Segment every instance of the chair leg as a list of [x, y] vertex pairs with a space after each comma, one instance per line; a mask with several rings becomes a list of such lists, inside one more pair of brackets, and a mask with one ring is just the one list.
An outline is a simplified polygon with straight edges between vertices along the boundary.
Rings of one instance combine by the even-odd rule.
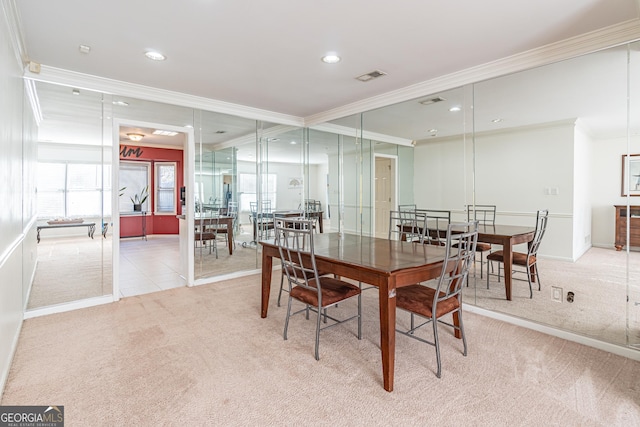
[[453, 314], [457, 314], [458, 323], [459, 323], [458, 329], [460, 330], [461, 336], [463, 343], [463, 356], [467, 356], [467, 347], [466, 336], [464, 330], [462, 316], [462, 310], [460, 308], [460, 310]]
[[315, 349], [315, 359], [319, 361], [319, 348], [320, 328], [322, 315], [322, 311], [319, 306], [317, 312], [316, 330]]
[[437, 329], [437, 325], [438, 321], [434, 318], [432, 321], [433, 326], [434, 342], [436, 351], [437, 365], [437, 371], [436, 376], [441, 379], [441, 364], [440, 353], [438, 335]]
[[286, 315], [284, 330], [283, 336], [284, 340], [287, 340], [287, 334], [289, 321], [290, 317], [291, 309], [291, 297], [289, 297], [288, 300], [287, 314]]
[[281, 298], [283, 290], [284, 282], [284, 275], [286, 274], [283, 270], [282, 272], [281, 280], [280, 284], [280, 288], [278, 296], [277, 305], [279, 308], [281, 305]]
[[[361, 340], [362, 338], [362, 308], [361, 303], [362, 297], [361, 292], [358, 296], [358, 339]], [[361, 291], [362, 289], [361, 281], [359, 285]]]
[[528, 283], [530, 291], [530, 298], [531, 300], [533, 295], [532, 292], [532, 277], [531, 273], [530, 268], [527, 267], [526, 269], [528, 281]]

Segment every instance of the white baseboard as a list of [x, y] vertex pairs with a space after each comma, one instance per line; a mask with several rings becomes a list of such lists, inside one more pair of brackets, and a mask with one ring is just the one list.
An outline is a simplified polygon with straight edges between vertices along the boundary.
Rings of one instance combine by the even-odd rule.
[[41, 316], [69, 311], [106, 304], [114, 302], [114, 298], [113, 295], [107, 295], [99, 297], [91, 298], [66, 303], [25, 311], [24, 316], [24, 320]]
[[503, 321], [512, 324], [560, 338], [602, 350], [634, 360], [640, 361], [640, 351], [631, 347], [627, 347], [605, 342], [571, 332], [565, 331], [531, 321], [492, 311], [468, 304], [464, 304], [462, 308], [466, 311]]

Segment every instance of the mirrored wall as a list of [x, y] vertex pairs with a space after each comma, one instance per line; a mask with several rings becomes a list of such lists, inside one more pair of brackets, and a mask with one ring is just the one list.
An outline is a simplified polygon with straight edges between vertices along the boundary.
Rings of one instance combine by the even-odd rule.
[[[304, 129], [189, 108], [89, 92], [87, 104], [66, 113], [76, 125], [66, 124], [68, 134], [54, 141], [75, 145], [67, 158], [89, 155], [102, 172], [99, 188], [104, 192], [103, 207], [90, 221], [110, 225], [110, 154], [114, 120], [142, 128], [154, 122], [194, 131], [193, 165], [184, 164], [184, 172], [193, 175], [194, 185], [179, 214], [192, 209], [195, 223], [186, 230], [193, 236], [193, 273], [197, 284], [254, 271], [260, 267], [260, 240], [270, 238], [274, 232], [260, 220], [279, 213], [321, 217], [322, 232], [338, 232], [386, 237], [388, 232], [388, 212], [403, 204], [449, 211], [453, 220], [465, 220], [467, 205], [496, 205], [496, 224], [534, 227], [537, 210], [549, 209], [549, 225], [539, 252], [540, 289], [535, 282], [531, 299], [527, 281], [513, 280], [511, 301], [507, 301], [504, 282], [491, 275], [487, 284], [487, 264], [478, 262], [464, 295], [465, 303], [616, 344], [636, 346], [640, 341], [640, 267], [636, 223], [640, 213], [632, 207], [640, 205], [640, 47], [635, 43], [444, 91]], [[101, 245], [99, 296], [110, 293], [109, 231], [98, 240], [99, 226], [93, 240]], [[41, 101], [45, 111], [50, 100], [80, 99], [67, 88], [39, 83]], [[198, 231], [204, 220], [217, 222], [216, 243]], [[79, 143], [74, 133], [84, 130], [84, 117], [94, 124]], [[51, 143], [39, 136], [40, 162]], [[42, 238], [53, 238], [55, 230], [44, 230]], [[134, 243], [142, 248], [149, 240], [138, 239]], [[188, 150], [184, 138], [181, 146], [171, 149]], [[526, 253], [526, 244], [513, 249]]]

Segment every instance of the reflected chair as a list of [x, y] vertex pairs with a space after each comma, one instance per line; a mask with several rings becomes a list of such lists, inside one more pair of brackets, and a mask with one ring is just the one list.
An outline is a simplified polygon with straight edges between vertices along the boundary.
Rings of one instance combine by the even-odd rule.
[[389, 240], [397, 240], [423, 243], [423, 235], [426, 224], [426, 216], [418, 213], [414, 210], [401, 210], [397, 211], [390, 211], [388, 237]]
[[[465, 209], [467, 213], [467, 222], [476, 221], [479, 223], [480, 230], [482, 230], [492, 226], [495, 227], [496, 205], [466, 205]], [[483, 265], [488, 262], [484, 260], [484, 253], [491, 251], [492, 247], [490, 243], [478, 242], [476, 248], [476, 253], [480, 253], [480, 278], [483, 278]]]
[[[323, 277], [318, 274], [314, 249], [314, 234], [309, 220], [288, 220], [285, 226], [281, 221], [276, 226], [276, 237], [275, 242], [280, 254], [280, 258], [288, 283], [289, 298], [283, 336], [287, 340], [288, 327], [291, 316], [301, 313], [306, 313], [308, 319], [309, 311], [316, 312], [315, 357], [319, 361], [319, 338], [321, 330], [340, 324], [353, 319], [358, 319], [358, 339], [361, 339], [361, 289], [351, 283], [331, 277]], [[357, 314], [341, 320], [328, 315], [325, 309], [328, 307], [353, 297], [357, 297]], [[305, 307], [292, 313], [292, 305], [293, 299], [303, 303]], [[321, 318], [331, 320], [332, 323], [321, 328]]]
[[[232, 218], [232, 225], [233, 235], [236, 236], [238, 235], [238, 226], [237, 222], [238, 216], [238, 203], [236, 202], [229, 201], [226, 210], [220, 210], [221, 214]], [[227, 227], [222, 227], [217, 231], [221, 234], [227, 234]], [[235, 241], [235, 236], [232, 242], [234, 250], [236, 246]]]
[[202, 254], [202, 247], [209, 246], [209, 251], [210, 255], [214, 250], [216, 259], [218, 259], [217, 239], [218, 233], [221, 227], [218, 217], [212, 217], [210, 218], [200, 218], [195, 220], [194, 242], [196, 246], [200, 243], [200, 250]]
[[[528, 245], [528, 251], [525, 253], [514, 251], [512, 255], [512, 262], [513, 266], [519, 266], [524, 267], [526, 273], [530, 291], [530, 299], [533, 295], [532, 290], [532, 282], [537, 279], [538, 285], [538, 290], [541, 290], [541, 286], [537, 261], [537, 255], [539, 247], [546, 230], [548, 218], [548, 210], [538, 210], [536, 218], [536, 226], [533, 239]], [[498, 283], [500, 279], [501, 264], [504, 263], [504, 255], [502, 249], [487, 255], [487, 289], [489, 289], [489, 263], [494, 261], [500, 263], [498, 266]], [[512, 280], [525, 280], [514, 277], [512, 275]], [[522, 271], [514, 269], [514, 274]]]
[[269, 239], [270, 231], [274, 229], [274, 219], [270, 200], [263, 200], [261, 203], [261, 208], [258, 212], [258, 202], [250, 202], [251, 219], [253, 223], [254, 231], [254, 237], [256, 242], [261, 239]]
[[414, 211], [418, 214], [424, 215], [426, 226], [423, 230], [422, 243], [440, 246], [445, 246], [446, 234], [448, 225], [451, 223], [451, 211], [447, 210], [423, 209], [417, 209]]
[[[469, 270], [474, 260], [478, 234], [478, 226], [476, 221], [472, 223], [449, 223], [446, 232], [444, 258], [442, 270], [435, 286], [416, 284], [396, 289], [396, 307], [411, 313], [409, 330], [396, 330], [402, 334], [434, 346], [436, 350], [437, 368], [436, 377], [441, 378], [441, 360], [438, 333], [438, 323], [453, 327], [456, 338], [463, 338], [463, 356], [467, 355], [467, 346], [462, 319], [462, 284], [466, 282]], [[420, 337], [415, 334], [418, 329], [428, 324], [432, 324], [433, 332], [433, 341]], [[453, 323], [446, 322], [441, 318], [452, 313]], [[427, 320], [415, 326], [415, 316]]]

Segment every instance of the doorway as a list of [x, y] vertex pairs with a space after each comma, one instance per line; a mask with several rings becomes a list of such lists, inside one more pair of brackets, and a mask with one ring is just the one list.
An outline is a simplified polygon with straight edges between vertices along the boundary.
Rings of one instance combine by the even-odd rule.
[[117, 123], [118, 149], [114, 180], [119, 191], [114, 200], [114, 259], [118, 261], [114, 265], [114, 299], [186, 286], [188, 273], [185, 269], [184, 255], [180, 249], [182, 228], [178, 216], [183, 216], [180, 189], [185, 186], [187, 163], [186, 149], [189, 136], [183, 129], [161, 124], [149, 123]]
[[375, 237], [384, 238], [388, 238], [389, 228], [389, 218], [390, 212], [397, 204], [396, 193], [397, 195], [397, 157], [387, 155], [375, 154], [374, 177], [375, 182], [374, 189], [374, 211]]

